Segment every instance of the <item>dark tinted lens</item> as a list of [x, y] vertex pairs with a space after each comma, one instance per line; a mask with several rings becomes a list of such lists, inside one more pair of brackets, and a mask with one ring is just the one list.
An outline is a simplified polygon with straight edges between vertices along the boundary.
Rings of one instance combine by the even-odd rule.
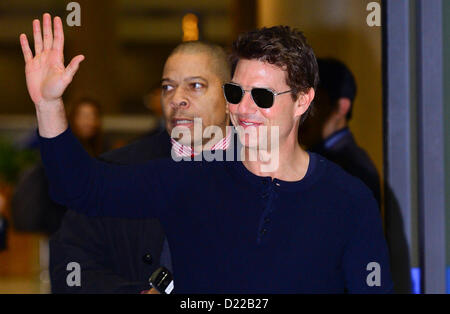
[[224, 93], [226, 100], [230, 103], [234, 104], [238, 104], [241, 100], [243, 95], [243, 91], [242, 90], [239, 86], [232, 84], [226, 83], [228, 84], [224, 84]]
[[270, 108], [273, 104], [274, 98], [274, 94], [270, 91], [266, 89], [260, 88], [254, 88], [251, 93], [253, 98], [253, 99], [258, 106], [262, 108]]

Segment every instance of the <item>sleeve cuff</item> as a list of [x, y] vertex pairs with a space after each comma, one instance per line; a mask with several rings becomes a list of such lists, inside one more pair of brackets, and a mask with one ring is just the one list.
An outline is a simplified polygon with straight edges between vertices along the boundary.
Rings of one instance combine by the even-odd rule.
[[48, 142], [63, 138], [69, 137], [71, 133], [72, 135], [72, 131], [69, 125], [68, 128], [66, 130], [55, 137], [49, 138], [42, 137], [39, 133], [39, 129], [37, 127], [36, 131], [35, 131], [40, 142]]

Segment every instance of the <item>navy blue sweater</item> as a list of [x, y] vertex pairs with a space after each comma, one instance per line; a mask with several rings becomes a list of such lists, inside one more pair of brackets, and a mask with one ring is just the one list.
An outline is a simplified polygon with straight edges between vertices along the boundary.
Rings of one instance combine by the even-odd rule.
[[159, 218], [167, 235], [172, 255], [176, 293], [341, 293], [347, 291], [351, 293], [370, 293], [391, 292], [392, 284], [388, 262], [388, 254], [377, 204], [371, 192], [362, 182], [319, 155], [311, 153], [307, 173], [301, 181], [291, 182], [257, 176], [247, 170], [241, 161], [186, 161], [176, 162], [170, 159], [152, 161], [137, 165], [116, 165], [104, 163], [89, 156], [69, 129], [52, 139], [39, 137], [42, 158], [50, 184], [50, 194], [55, 201], [91, 216], [102, 216], [140, 218], [155, 217]]

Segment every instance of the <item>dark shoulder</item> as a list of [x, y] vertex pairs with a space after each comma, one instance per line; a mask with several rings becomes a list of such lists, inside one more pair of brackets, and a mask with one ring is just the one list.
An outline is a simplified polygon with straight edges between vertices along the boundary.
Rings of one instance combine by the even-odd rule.
[[355, 201], [365, 201], [369, 202], [374, 200], [373, 194], [371, 190], [364, 184], [362, 180], [350, 174], [337, 164], [331, 161], [320, 155], [318, 155], [321, 166], [325, 168], [324, 172], [323, 177], [326, 182], [333, 190], [338, 192], [350, 200]]
[[340, 165], [346, 170], [354, 175], [359, 177], [368, 175], [378, 177], [378, 172], [375, 165], [372, 160], [368, 154], [363, 148], [359, 146], [351, 133], [336, 147], [336, 148], [329, 152], [330, 159], [335, 161]]
[[168, 157], [170, 156], [170, 138], [165, 130], [154, 134], [144, 136], [125, 146], [105, 153], [100, 156], [99, 159], [107, 162], [123, 164], [138, 163], [144, 162], [151, 160]]
[[344, 218], [351, 226], [357, 226], [368, 217], [378, 220], [380, 217], [378, 204], [371, 190], [358, 178], [350, 174], [338, 165], [321, 156], [321, 165], [324, 169], [321, 176], [320, 185], [321, 195], [327, 195], [325, 202], [329, 204], [331, 212]]

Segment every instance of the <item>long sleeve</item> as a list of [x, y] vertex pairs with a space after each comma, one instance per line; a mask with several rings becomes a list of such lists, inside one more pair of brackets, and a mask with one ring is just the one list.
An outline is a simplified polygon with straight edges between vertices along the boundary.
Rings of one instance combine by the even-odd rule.
[[132, 218], [157, 217], [157, 213], [163, 206], [163, 193], [155, 193], [158, 189], [158, 176], [155, 170], [155, 166], [151, 161], [141, 165], [116, 165], [99, 161], [89, 156], [75, 137], [70, 128], [54, 138], [44, 138], [39, 135], [40, 148], [42, 159], [49, 184], [49, 191], [53, 200], [72, 209], [91, 216], [102, 216]]

